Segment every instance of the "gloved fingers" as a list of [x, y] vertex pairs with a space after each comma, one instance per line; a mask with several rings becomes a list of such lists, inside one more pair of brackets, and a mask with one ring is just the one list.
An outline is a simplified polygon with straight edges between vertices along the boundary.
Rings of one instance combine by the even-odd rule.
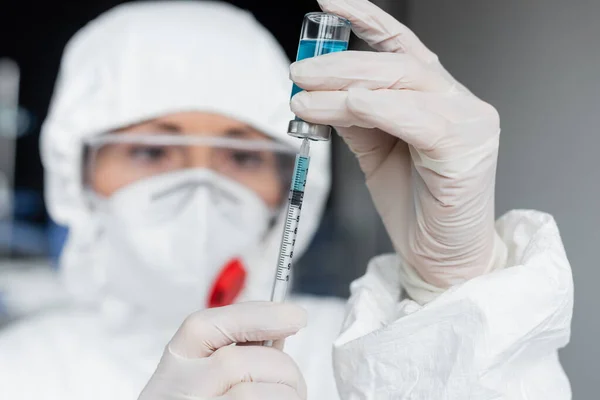
[[[286, 340], [282, 339], [281, 340], [277, 340], [273, 341], [271, 346], [269, 347], [282, 351], [284, 348], [285, 341]], [[256, 341], [254, 342], [250, 342], [238, 343], [235, 345], [240, 346], [263, 346], [265, 342], [261, 342]]]
[[307, 397], [301, 397], [296, 390], [288, 386], [280, 384], [264, 383], [242, 383], [233, 387], [224, 395], [214, 400], [285, 400], [305, 400]]
[[225, 307], [202, 310], [191, 315], [185, 320], [168, 345], [171, 352], [185, 358], [200, 358], [209, 356], [218, 349], [233, 343], [250, 342], [259, 342], [267, 340], [279, 340], [294, 334], [306, 325], [307, 317], [305, 310], [298, 306], [287, 303], [254, 302], [229, 305]]
[[499, 117], [494, 107], [468, 94], [444, 94], [403, 90], [369, 90], [356, 88], [345, 91], [324, 91], [300, 92], [291, 99], [291, 109], [299, 117], [309, 122], [342, 127], [377, 128], [411, 145], [436, 160], [441, 161], [459, 157], [487, 142], [499, 134]]
[[306, 90], [312, 91], [316, 90], [323, 91], [346, 90], [352, 88], [362, 88], [374, 90], [381, 89], [407, 89], [420, 91], [441, 92], [452, 92], [457, 83], [452, 79], [448, 79], [438, 72], [433, 70], [419, 61], [411, 55], [398, 53], [383, 53], [359, 51], [347, 51], [345, 52], [332, 53], [299, 61], [292, 64], [290, 68], [290, 78], [300, 87]]
[[210, 363], [209, 371], [214, 378], [213, 382], [219, 382], [220, 387], [215, 389], [217, 393], [224, 394], [232, 387], [238, 384], [246, 382], [258, 382], [284, 385], [294, 390], [301, 398], [305, 398], [307, 390], [305, 381], [298, 367], [291, 357], [282, 351], [262, 346], [228, 346], [219, 349], [209, 357]]
[[367, 0], [318, 0], [323, 11], [335, 14], [348, 19], [352, 24], [352, 29], [357, 36], [365, 41], [376, 50], [387, 52], [405, 53], [410, 54], [425, 64], [432, 64], [437, 63], [438, 58], [432, 51], [428, 49], [412, 31], [380, 8]]
[[[399, 140], [395, 137], [384, 132], [378, 129], [372, 129], [356, 127], [347, 128], [337, 127], [336, 130], [338, 134], [342, 138], [349, 148], [355, 155], [366, 178], [368, 180], [373, 172], [382, 164], [395, 146], [399, 145]], [[410, 162], [405, 166], [410, 169]], [[407, 146], [405, 142], [400, 145]], [[406, 149], [406, 153], [408, 156], [408, 149]], [[406, 160], [410, 160], [409, 155]], [[402, 168], [398, 165], [397, 168]]]
[[225, 394], [228, 390], [238, 384], [246, 382], [260, 382], [286, 385], [302, 396], [306, 396], [306, 385], [303, 377], [298, 367], [288, 354], [276, 349], [262, 346], [245, 346], [229, 345], [216, 350], [211, 356], [203, 358], [186, 358], [172, 352], [167, 347], [152, 378], [144, 389], [142, 399], [163, 398], [155, 396], [159, 393], [186, 394], [181, 398], [211, 398]]
[[446, 132], [447, 122], [445, 118], [426, 109], [422, 92], [391, 90], [381, 90], [373, 91], [362, 89], [353, 89], [348, 91], [326, 92], [301, 92], [294, 96], [291, 102], [292, 111], [300, 118], [313, 123], [344, 127], [355, 126], [363, 128], [377, 128], [392, 135], [417, 148], [426, 151], [434, 148]]
[[330, 125], [336, 127], [350, 127], [357, 126], [367, 128], [372, 128], [372, 126], [365, 126], [352, 112], [346, 105], [349, 91], [317, 91], [311, 92], [303, 91], [292, 97], [290, 104], [291, 109], [294, 114], [304, 120], [313, 123]]
[[452, 83], [451, 92], [471, 93], [467, 88], [453, 78], [440, 63], [438, 57], [422, 43], [420, 39], [408, 28], [393, 17], [367, 0], [317, 0], [324, 11], [339, 15], [351, 21], [353, 30], [357, 36], [364, 40], [373, 48], [378, 51], [409, 54], [432, 70], [436, 71], [447, 81]]

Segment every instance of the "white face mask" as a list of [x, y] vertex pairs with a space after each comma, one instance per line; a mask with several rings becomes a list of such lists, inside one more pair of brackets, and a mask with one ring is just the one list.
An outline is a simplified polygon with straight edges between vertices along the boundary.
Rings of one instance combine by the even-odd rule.
[[106, 292], [146, 311], [168, 315], [185, 315], [195, 310], [205, 307], [215, 280], [229, 262], [251, 252], [263, 239], [273, 214], [266, 205], [255, 193], [239, 184], [208, 170], [197, 169], [180, 171], [146, 179], [127, 186], [106, 199], [94, 198], [100, 231], [94, 254], [94, 264], [101, 266], [103, 287]]

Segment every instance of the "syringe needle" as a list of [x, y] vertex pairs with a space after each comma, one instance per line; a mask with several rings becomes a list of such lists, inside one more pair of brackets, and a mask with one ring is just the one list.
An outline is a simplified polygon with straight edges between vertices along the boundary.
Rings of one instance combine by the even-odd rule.
[[308, 138], [304, 138], [301, 145], [299, 153], [300, 156], [308, 157], [309, 156], [310, 148], [310, 141]]

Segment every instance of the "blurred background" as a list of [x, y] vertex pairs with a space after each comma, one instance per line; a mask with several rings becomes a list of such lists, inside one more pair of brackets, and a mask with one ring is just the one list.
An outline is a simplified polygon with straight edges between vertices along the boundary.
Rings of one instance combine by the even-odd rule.
[[[560, 355], [573, 385], [574, 399], [597, 398], [595, 361], [600, 360], [600, 318], [596, 307], [600, 305], [598, 256], [592, 249], [600, 240], [600, 213], [597, 208], [600, 186], [597, 150], [600, 146], [596, 117], [600, 106], [600, 47], [599, 2], [595, 0], [567, 2], [557, 0], [531, 1], [506, 0], [502, 1], [373, 0], [413, 29], [439, 57], [448, 70], [480, 97], [497, 107], [502, 118], [502, 134], [496, 196], [498, 217], [512, 208], [532, 208], [551, 213], [557, 219], [574, 272], [576, 304], [572, 342]], [[14, 283], [14, 271], [37, 270], [49, 260], [54, 269], [67, 231], [49, 220], [43, 201], [43, 174], [38, 152], [38, 134], [48, 106], [63, 47], [71, 35], [89, 20], [120, 2], [106, 0], [5, 2], [0, 19], [0, 215], [0, 325], [11, 317], [3, 312], [3, 287]], [[336, 138], [333, 151], [334, 183], [323, 224], [313, 244], [296, 269], [296, 290], [321, 295], [347, 296], [349, 282], [361, 274], [371, 256], [392, 250], [390, 244], [370, 200], [354, 158]], [[318, 8], [314, 0], [269, 1], [231, 0], [233, 4], [250, 10], [278, 39], [291, 59], [295, 57], [302, 15]], [[367, 50], [362, 43], [354, 39], [351, 48]], [[41, 290], [35, 297], [38, 303], [45, 301]]]

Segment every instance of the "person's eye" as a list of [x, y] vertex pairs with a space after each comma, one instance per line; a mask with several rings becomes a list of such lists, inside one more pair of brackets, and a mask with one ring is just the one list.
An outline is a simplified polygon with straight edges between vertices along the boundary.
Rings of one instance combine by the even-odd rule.
[[236, 166], [244, 168], [256, 168], [260, 167], [264, 164], [265, 160], [264, 155], [259, 152], [253, 151], [231, 151], [230, 157], [236, 165]]
[[168, 150], [164, 147], [160, 146], [136, 145], [129, 148], [129, 156], [136, 161], [150, 163], [154, 163], [159, 162], [167, 157]]

